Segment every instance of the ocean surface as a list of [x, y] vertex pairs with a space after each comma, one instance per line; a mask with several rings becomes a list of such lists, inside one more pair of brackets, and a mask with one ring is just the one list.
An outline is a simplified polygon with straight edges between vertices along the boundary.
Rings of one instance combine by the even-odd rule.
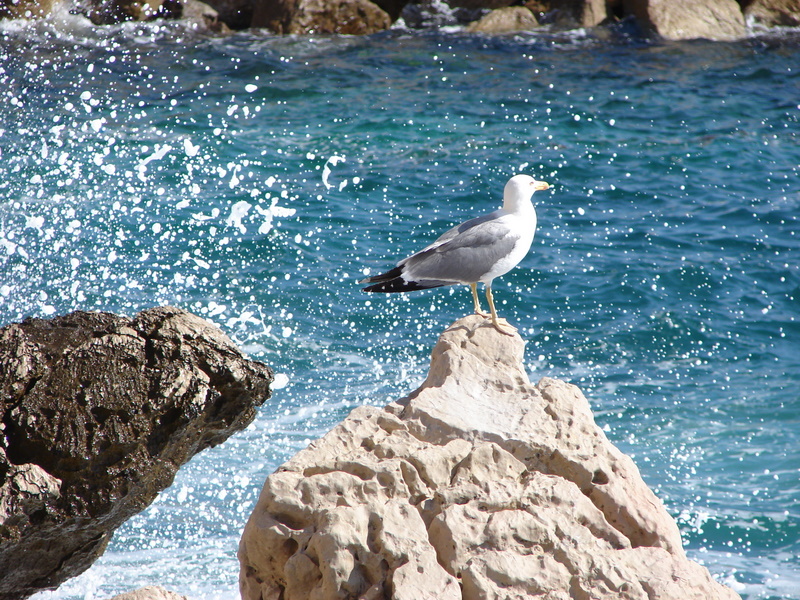
[[132, 314], [155, 305], [174, 304], [214, 321], [251, 356], [270, 365], [278, 373], [274, 393], [249, 429], [191, 460], [153, 505], [119, 529], [105, 554], [88, 572], [36, 600], [97, 599], [155, 583], [199, 600], [238, 598], [236, 546], [264, 480], [278, 465], [363, 404], [382, 405], [415, 389], [425, 377], [431, 350], [441, 330], [472, 310], [469, 289], [462, 286], [401, 295], [364, 295], [356, 280], [390, 267], [453, 224], [498, 208], [506, 179], [520, 171], [552, 183], [552, 190], [534, 195], [540, 223], [531, 252], [515, 270], [494, 282], [498, 310], [527, 340], [526, 365], [532, 380], [556, 376], [581, 386], [609, 438], [632, 458], [681, 526], [688, 554], [749, 600], [800, 597], [800, 32], [774, 32], [733, 43], [667, 43], [639, 38], [624, 27], [604, 33], [548, 31], [492, 38], [456, 30], [395, 30], [368, 37], [278, 37], [255, 31], [220, 37], [196, 33], [176, 22], [96, 28], [75, 16], [65, 20], [0, 22], [0, 324], [83, 309]]

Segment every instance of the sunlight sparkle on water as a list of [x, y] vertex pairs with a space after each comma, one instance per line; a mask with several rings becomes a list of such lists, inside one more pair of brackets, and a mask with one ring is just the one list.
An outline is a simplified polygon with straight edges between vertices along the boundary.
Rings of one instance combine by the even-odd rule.
[[608, 436], [633, 458], [680, 524], [690, 554], [752, 599], [795, 598], [799, 529], [797, 477], [797, 340], [798, 240], [798, 114], [795, 73], [785, 67], [798, 53], [790, 42], [775, 50], [765, 43], [656, 45], [541, 33], [494, 39], [457, 34], [300, 38], [245, 34], [206, 38], [164, 23], [104, 28], [102, 35], [67, 14], [65, 24], [0, 24], [0, 81], [6, 109], [0, 119], [0, 309], [4, 323], [80, 309], [132, 313], [155, 304], [175, 304], [214, 321], [247, 352], [277, 371], [273, 397], [246, 431], [193, 459], [154, 505], [120, 529], [104, 558], [86, 574], [44, 599], [103, 597], [146, 583], [157, 583], [202, 600], [235, 595], [237, 537], [268, 472], [364, 402], [379, 405], [410, 392], [423, 380], [438, 332], [470, 309], [469, 289], [452, 288], [401, 296], [365, 298], [355, 280], [380, 271], [458, 221], [496, 209], [504, 180], [519, 169], [555, 184], [553, 192], [537, 196], [539, 227], [532, 252], [515, 271], [494, 282], [501, 314], [518, 325], [527, 343], [526, 367], [533, 376], [560, 376], [581, 386]]

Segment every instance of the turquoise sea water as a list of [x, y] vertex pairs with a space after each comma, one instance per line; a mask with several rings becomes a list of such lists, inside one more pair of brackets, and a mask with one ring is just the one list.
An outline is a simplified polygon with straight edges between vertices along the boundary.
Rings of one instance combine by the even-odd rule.
[[748, 599], [800, 598], [800, 92], [800, 36], [790, 31], [733, 43], [663, 43], [638, 39], [621, 30], [599, 38], [587, 33], [544, 32], [493, 38], [450, 32], [393, 31], [369, 37], [275, 37], [257, 31], [212, 38], [170, 23], [95, 29], [76, 19], [65, 22], [5, 22], [0, 29], [0, 324], [83, 309], [133, 314], [152, 305], [175, 304], [213, 320], [253, 357], [266, 362], [279, 374], [275, 394], [249, 429], [191, 461], [151, 507], [119, 529], [105, 556], [84, 575], [37, 599], [103, 598], [144, 585], [159, 584], [199, 600], [237, 596], [236, 543], [264, 480], [279, 464], [364, 403], [379, 405], [406, 394], [422, 382], [437, 334], [472, 307], [467, 287], [386, 297], [363, 295], [355, 281], [424, 246], [450, 225], [497, 208], [506, 178], [521, 171], [553, 183], [552, 191], [535, 194], [540, 226], [529, 257], [493, 286], [499, 310], [527, 339], [526, 362], [531, 378], [559, 377], [581, 386], [610, 439], [631, 456], [681, 526], [688, 553]]

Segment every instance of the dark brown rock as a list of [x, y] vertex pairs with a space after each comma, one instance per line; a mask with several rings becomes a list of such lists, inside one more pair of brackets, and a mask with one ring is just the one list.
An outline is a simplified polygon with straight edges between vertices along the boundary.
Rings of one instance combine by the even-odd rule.
[[255, 7], [252, 26], [267, 28], [278, 34], [338, 34], [361, 35], [379, 32], [389, 28], [392, 22], [388, 13], [369, 0], [260, 0]]
[[494, 10], [511, 6], [517, 4], [516, 0], [448, 0], [447, 4], [454, 8], [477, 9], [487, 9]]
[[32, 18], [43, 17], [50, 13], [56, 0], [0, 0], [0, 19], [9, 18], [15, 19], [18, 18]]
[[549, 22], [553, 22], [561, 26], [572, 27], [594, 27], [607, 20], [610, 16], [610, 9], [615, 2], [604, 0], [530, 0], [524, 5], [535, 14], [545, 19]]
[[127, 519], [149, 505], [161, 490], [170, 485], [178, 468], [199, 451], [218, 444], [254, 420], [257, 407], [270, 397], [271, 369], [245, 357], [219, 329], [203, 319], [176, 308], [164, 307], [144, 311], [132, 319], [107, 313], [77, 312], [50, 320], [32, 319], [0, 329], [0, 536], [0, 600], [21, 599], [41, 589], [52, 588], [87, 569], [103, 551], [113, 531]]
[[408, 0], [373, 0], [374, 4], [375, 4], [389, 15], [392, 22], [397, 20], [405, 7], [408, 3]]
[[[405, 5], [401, 16], [406, 26], [415, 29], [427, 29], [458, 25], [466, 25], [478, 19], [486, 12], [487, 8], [482, 6], [480, 0], [476, 2], [468, 0], [463, 2], [473, 7], [466, 7], [456, 4], [456, 0], [451, 3], [446, 0], [413, 0]], [[500, 0], [494, 4], [498, 8], [509, 6], [510, 2]]]
[[[208, 3], [197, 0], [74, 0], [74, 4], [69, 4], [70, 9], [87, 17], [96, 25], [110, 25], [132, 20], [143, 21], [158, 19], [183, 19], [196, 27], [222, 33], [226, 32], [231, 28], [248, 28], [252, 17], [253, 0], [212, 0]], [[46, 17], [53, 12], [59, 0], [0, 0], [0, 18], [39, 18]], [[216, 6], [220, 6], [224, 12], [217, 11]]]
[[768, 27], [782, 26], [795, 27], [800, 26], [800, 0], [752, 0], [745, 5], [744, 15], [748, 23], [753, 23]]
[[562, 10], [566, 11], [579, 27], [594, 27], [607, 20], [609, 16], [606, 0], [561, 0], [558, 4], [563, 6]]
[[176, 19], [182, 17], [183, 5], [182, 0], [89, 0], [82, 5], [82, 11], [95, 25], [104, 25], [115, 24], [130, 20], [145, 21], [160, 18]]
[[185, 0], [182, 12], [182, 18], [185, 23], [189, 24], [198, 30], [206, 30], [218, 33], [230, 33], [231, 29], [225, 22], [221, 20], [217, 11], [208, 4], [195, 0]]
[[255, 4], [255, 0], [205, 0], [205, 3], [217, 12], [218, 20], [232, 29], [238, 30], [250, 27], [252, 20]]

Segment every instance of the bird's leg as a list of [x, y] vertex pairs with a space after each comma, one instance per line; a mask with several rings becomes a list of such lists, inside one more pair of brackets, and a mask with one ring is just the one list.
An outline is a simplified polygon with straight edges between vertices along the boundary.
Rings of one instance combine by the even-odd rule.
[[469, 284], [471, 289], [474, 303], [475, 313], [476, 314], [482, 317], [489, 317], [489, 315], [481, 311], [479, 301], [477, 289], [477, 283]]
[[492, 323], [497, 330], [501, 333], [511, 336], [515, 335], [516, 329], [507, 323], [506, 324], [512, 331], [508, 331], [503, 328], [498, 320], [491, 290], [490, 284], [486, 284], [486, 297], [490, 307]]

